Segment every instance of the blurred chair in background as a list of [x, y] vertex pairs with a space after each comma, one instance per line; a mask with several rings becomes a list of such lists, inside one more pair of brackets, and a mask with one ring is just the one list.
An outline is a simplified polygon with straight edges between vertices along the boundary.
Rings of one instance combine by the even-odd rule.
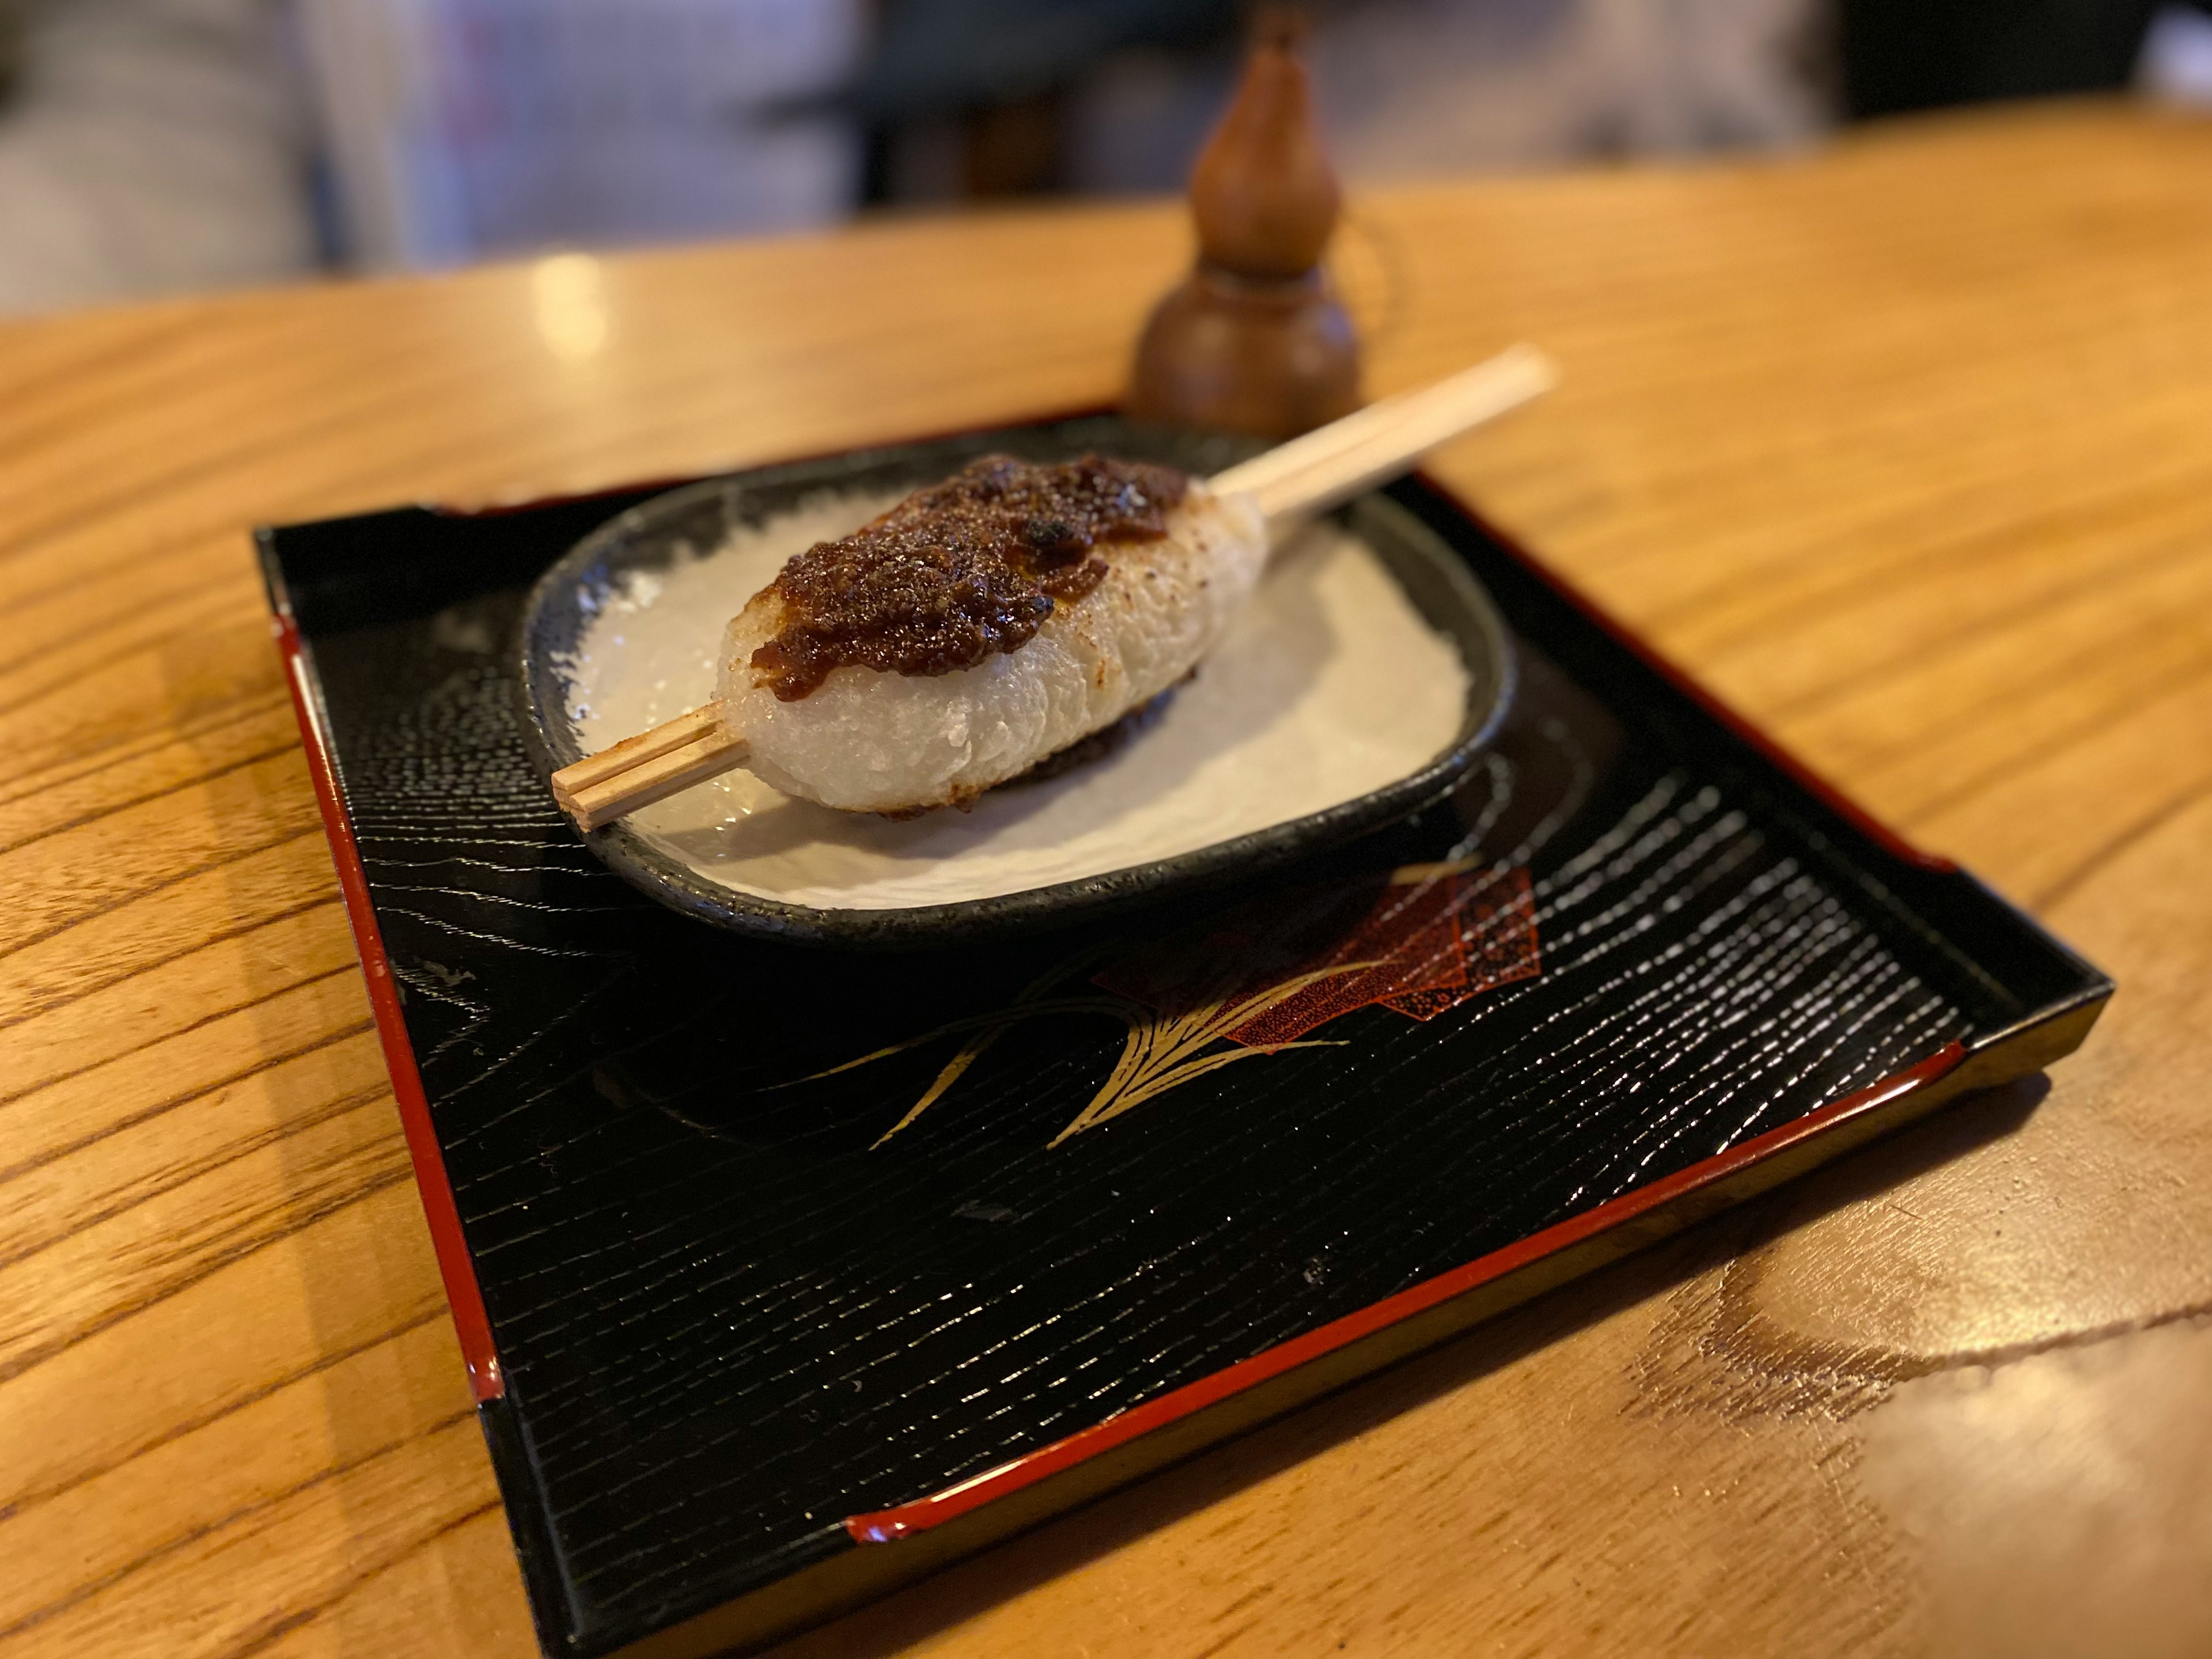
[[351, 264], [368, 269], [437, 266], [556, 246], [605, 246], [817, 225], [850, 214], [860, 198], [862, 149], [856, 123], [826, 100], [858, 73], [866, 41], [866, 0], [294, 0], [328, 156], [341, 243]]
[[1136, 56], [1156, 64], [1193, 106], [1146, 112], [1165, 126], [1133, 136], [1139, 149], [1161, 158], [1154, 171], [1170, 175], [1164, 187], [1180, 187], [1182, 173], [1226, 99], [1236, 70], [1243, 8], [1234, 0], [882, 0], [878, 34], [851, 102], [872, 135], [869, 196], [878, 201], [927, 202], [1068, 188], [1066, 128], [1070, 93], [1101, 67]]
[[860, 128], [825, 98], [853, 81], [866, 42], [868, 0], [0, 0], [0, 64], [15, 67], [0, 95], [0, 313], [281, 279], [333, 264], [356, 269], [427, 268], [502, 254], [779, 229], [842, 218], [858, 206], [861, 184]]
[[0, 0], [0, 25], [14, 67], [0, 123], [0, 313], [284, 278], [313, 269], [319, 256], [308, 186], [311, 150], [306, 112], [284, 64], [270, 0]]
[[[2075, 0], [1313, 0], [1309, 57], [1333, 151], [1349, 181], [1800, 142], [1836, 122], [1992, 100], [2118, 89], [2139, 74], [2155, 91], [2184, 95], [2212, 76], [2212, 48], [2200, 27], [2211, 1]], [[1237, 6], [1222, 0], [886, 0], [883, 35], [858, 101], [877, 128], [872, 181], [878, 199], [925, 200], [1040, 190], [1156, 191], [1176, 187], [1233, 81]]]
[[[1540, 164], [1601, 155], [1796, 141], [1827, 125], [1829, 100], [1819, 65], [1829, 15], [1823, 0], [1337, 0], [1311, 5], [1308, 56], [1332, 148], [1350, 179]], [[888, 0], [879, 43], [854, 100], [878, 134], [872, 182], [878, 200], [921, 201], [1055, 189], [1122, 193], [1178, 189], [1235, 78], [1240, 6], [1218, 0]]]
[[[499, 255], [766, 231], [829, 222], [858, 210], [1051, 191], [1158, 191], [1177, 189], [1232, 80], [1247, 0], [0, 0], [0, 312], [285, 278], [320, 267], [422, 268]], [[1309, 55], [1332, 151], [1348, 181], [1802, 141], [1838, 119], [1990, 98], [2123, 86], [2135, 71], [2157, 0], [1312, 0]], [[2144, 76], [2170, 90], [2212, 82], [2203, 16], [2166, 7]]]
[[1974, 102], [2090, 91], [2124, 85], [2130, 79], [2158, 0], [1841, 0], [1839, 21], [1846, 106], [1851, 115], [1863, 118]]
[[[1309, 50], [1323, 125], [1343, 174], [1353, 184], [1425, 174], [1547, 165], [1595, 156], [1641, 155], [1800, 142], [1831, 123], [1821, 48], [1828, 15], [1820, 0], [1366, 0], [1316, 7]], [[1157, 54], [1127, 54], [1099, 66], [1071, 90], [1066, 110], [1067, 182], [1077, 189], [1120, 191], [1173, 188], [1224, 95], [1225, 73], [1212, 66], [1173, 67]]]

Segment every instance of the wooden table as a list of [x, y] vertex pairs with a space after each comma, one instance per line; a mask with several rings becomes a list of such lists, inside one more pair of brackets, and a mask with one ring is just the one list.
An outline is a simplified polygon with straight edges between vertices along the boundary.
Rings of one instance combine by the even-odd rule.
[[[1526, 337], [1555, 351], [1569, 379], [1548, 404], [1449, 452], [1444, 475], [1913, 839], [1959, 857], [2118, 976], [2123, 990], [2087, 1049], [2039, 1085], [1981, 1099], [1780, 1196], [797, 1643], [793, 1654], [850, 1655], [2170, 1654], [2212, 1652], [2212, 125], [2087, 106], [1899, 128], [1799, 160], [1400, 188], [1357, 200], [1346, 278], [1361, 307], [1394, 316], [1371, 352], [1373, 388], [1401, 388]], [[0, 732], [15, 763], [0, 811], [0, 1656], [526, 1656], [532, 1641], [252, 571], [246, 528], [422, 497], [523, 496], [805, 452], [1107, 398], [1144, 307], [1186, 257], [1180, 216], [1152, 205], [885, 224], [839, 236], [112, 311], [0, 329]]]

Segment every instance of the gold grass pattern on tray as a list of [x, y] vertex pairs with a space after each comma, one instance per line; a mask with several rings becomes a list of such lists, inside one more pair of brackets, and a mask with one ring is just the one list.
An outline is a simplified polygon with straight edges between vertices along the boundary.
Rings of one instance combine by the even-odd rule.
[[[1117, 941], [1076, 953], [1036, 978], [1002, 1009], [963, 1018], [780, 1087], [836, 1075], [962, 1032], [967, 1039], [906, 1113], [872, 1146], [878, 1148], [915, 1122], [969, 1071], [1003, 1032], [1026, 1020], [1061, 1014], [1097, 1014], [1121, 1021], [1127, 1034], [1115, 1067], [1082, 1110], [1048, 1143], [1052, 1147], [1232, 1062], [1297, 1048], [1342, 1046], [1337, 1040], [1305, 1040], [1307, 1030], [1377, 1003], [1425, 1022], [1486, 990], [1541, 973], [1529, 878], [1523, 868], [1469, 873], [1447, 866], [1410, 866], [1389, 874], [1377, 894], [1373, 880], [1310, 889], [1248, 904], [1188, 931], [1130, 947]], [[1087, 969], [1092, 990], [1054, 994]]]

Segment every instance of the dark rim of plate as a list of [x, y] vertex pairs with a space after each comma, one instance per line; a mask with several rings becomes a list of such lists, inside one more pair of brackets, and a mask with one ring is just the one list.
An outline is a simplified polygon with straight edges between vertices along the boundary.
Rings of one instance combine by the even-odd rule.
[[[1159, 860], [1013, 893], [935, 905], [887, 908], [822, 908], [750, 895], [705, 880], [619, 821], [584, 837], [605, 864], [643, 893], [709, 924], [758, 938], [820, 946], [896, 950], [963, 944], [1091, 921], [1176, 893], [1240, 879], [1404, 820], [1450, 793], [1497, 733], [1510, 704], [1518, 673], [1507, 627], [1487, 594], [1445, 541], [1396, 502], [1371, 495], [1341, 513], [1376, 549], [1429, 623], [1455, 642], [1470, 672], [1469, 699], [1458, 738], [1429, 763], [1393, 784], [1316, 812]], [[526, 601], [514, 657], [525, 743], [544, 775], [584, 757], [566, 709], [565, 681], [554, 660], [566, 638], [556, 620], [580, 611], [577, 595], [604, 591], [616, 570], [659, 567], [702, 538], [684, 532], [717, 508], [721, 526], [761, 522], [814, 494], [895, 483], [910, 488], [959, 464], [942, 446], [829, 459], [692, 483], [631, 507], [594, 531], [542, 574]], [[1460, 614], [1440, 621], [1441, 605]]]

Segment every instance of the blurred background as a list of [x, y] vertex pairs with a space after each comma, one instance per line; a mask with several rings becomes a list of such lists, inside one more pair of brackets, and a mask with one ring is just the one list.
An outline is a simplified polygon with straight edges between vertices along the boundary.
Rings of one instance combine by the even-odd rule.
[[[491, 258], [805, 228], [856, 216], [1054, 194], [1174, 191], [1227, 94], [1249, 18], [1236, 0], [0, 0], [0, 312], [15, 313], [339, 271], [443, 268]], [[1352, 182], [1802, 144], [1844, 124], [1972, 102], [2103, 91], [2212, 103], [2212, 5], [2144, 0], [1318, 0], [1305, 9], [1322, 113], [1339, 167]]]

